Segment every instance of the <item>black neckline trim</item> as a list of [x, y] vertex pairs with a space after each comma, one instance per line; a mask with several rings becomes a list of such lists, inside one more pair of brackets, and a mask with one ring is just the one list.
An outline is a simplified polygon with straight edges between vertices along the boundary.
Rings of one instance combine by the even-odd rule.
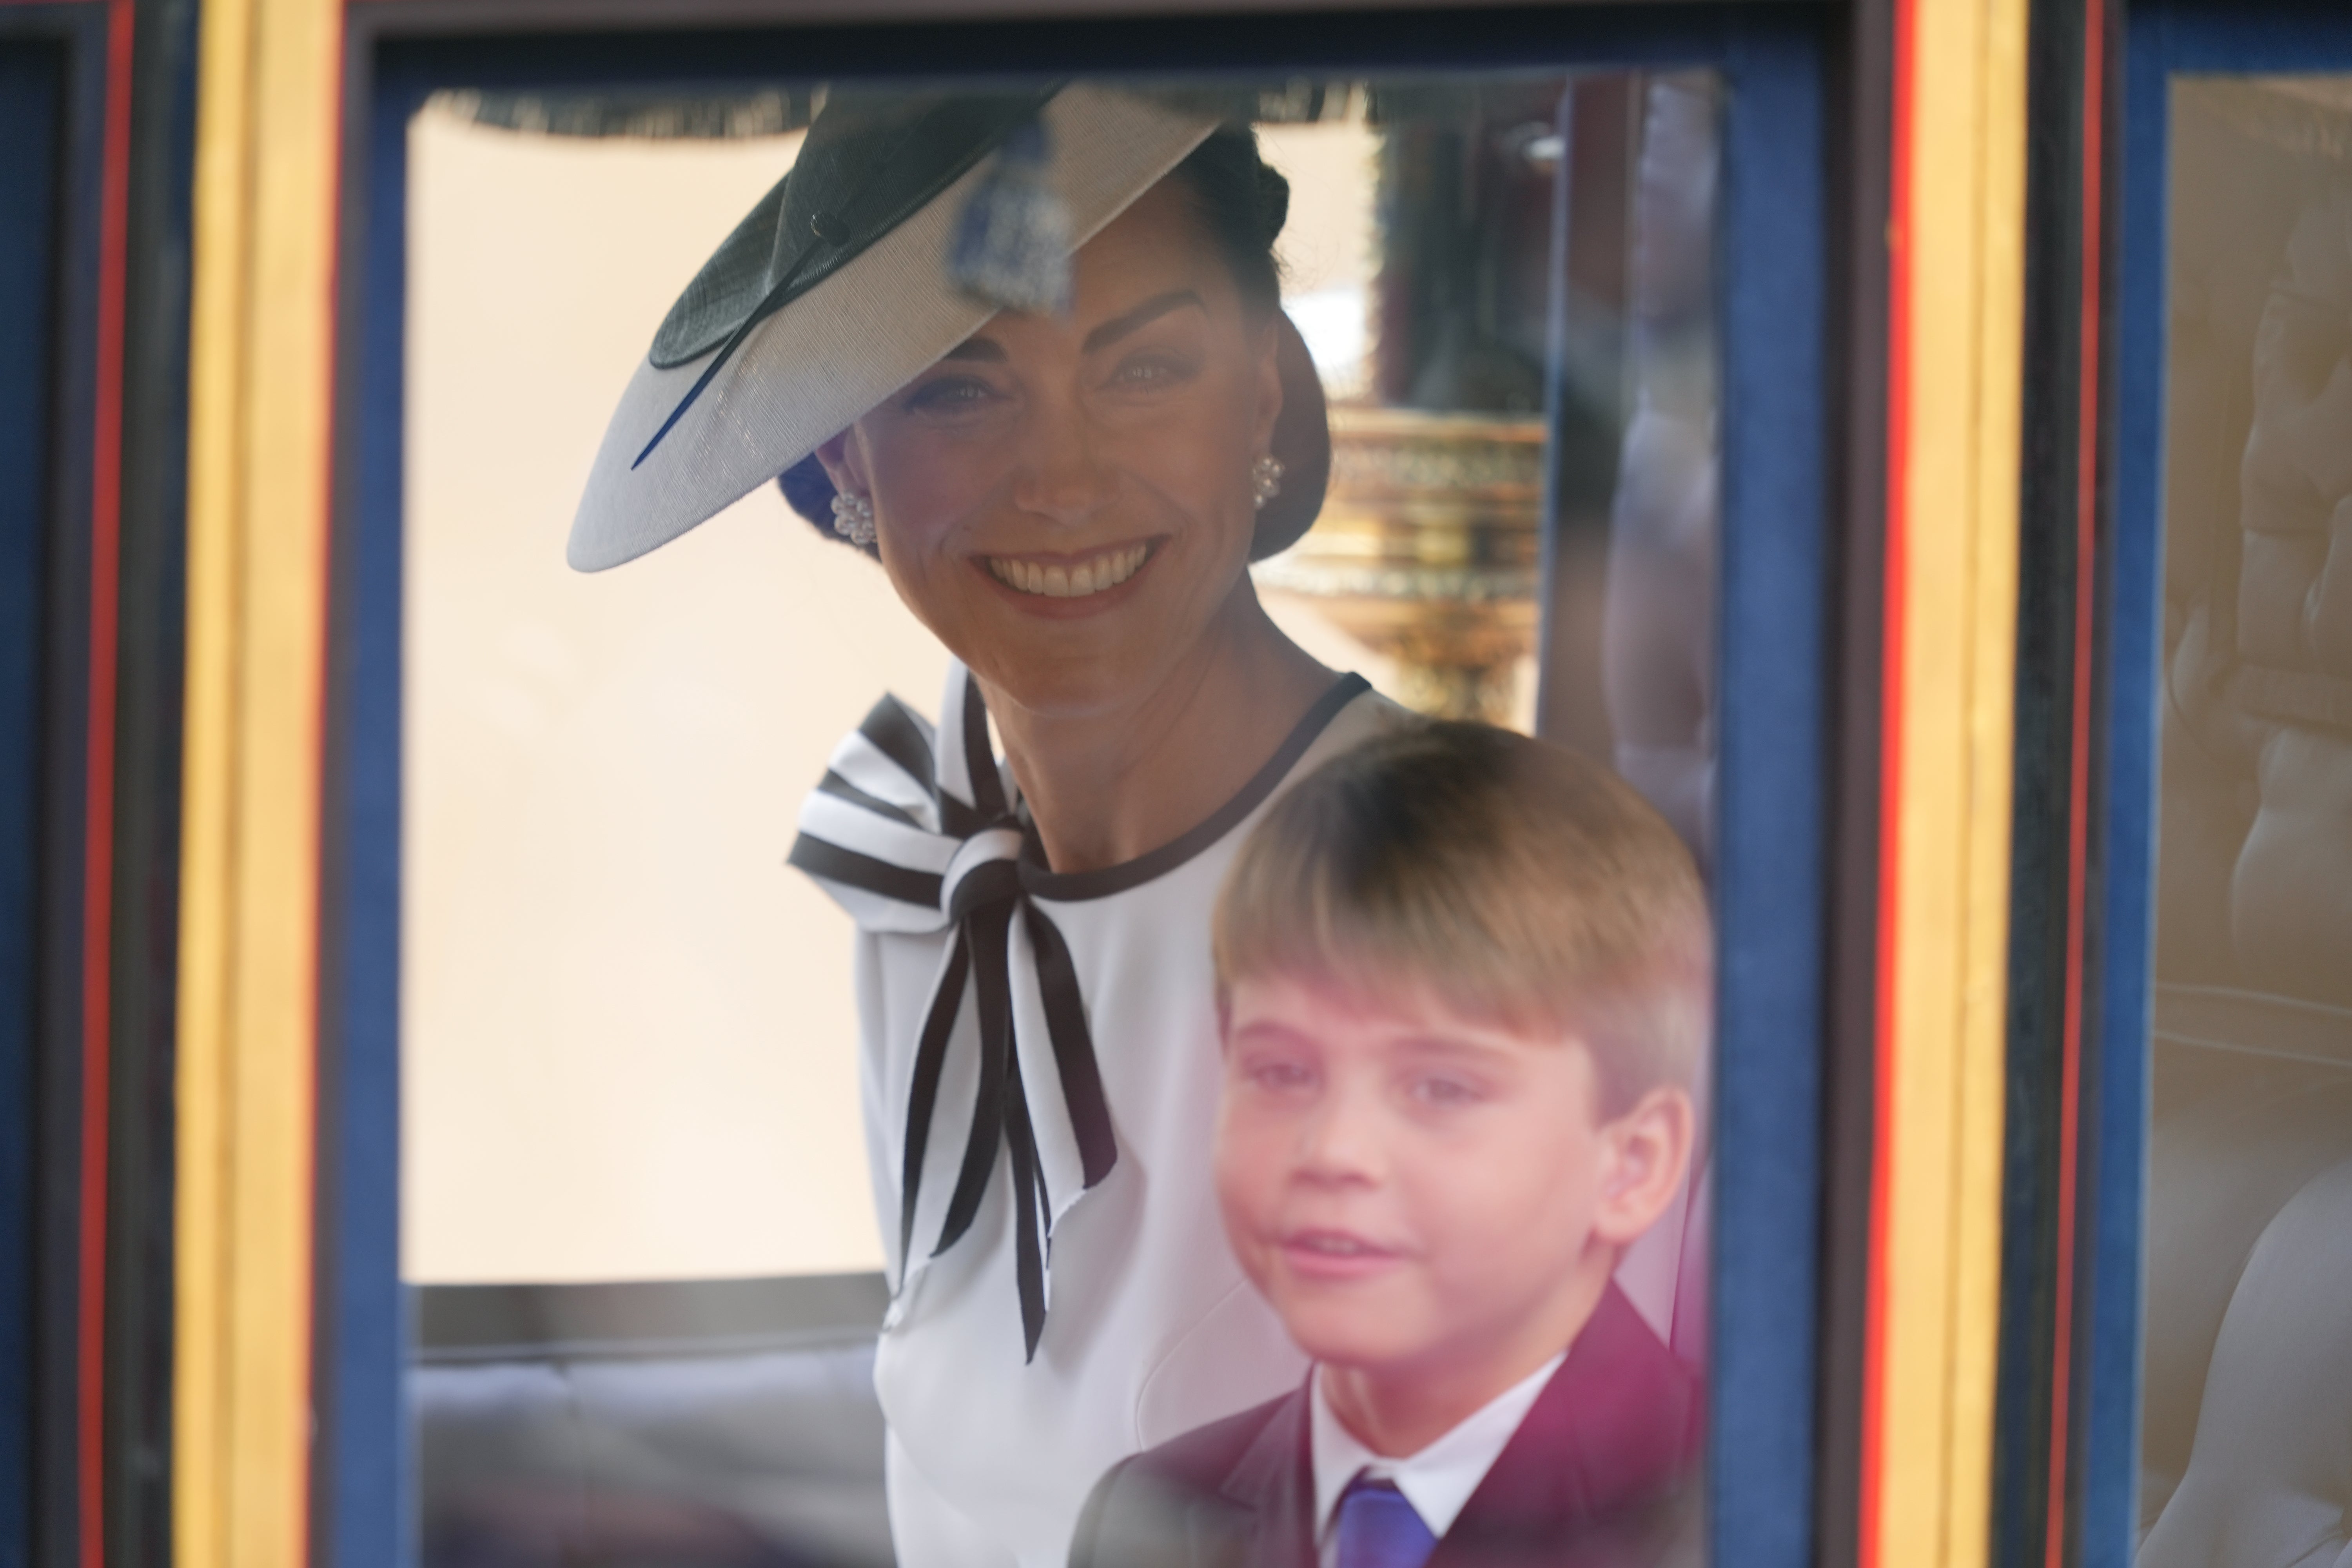
[[1315, 702], [1269, 759], [1234, 795], [1211, 816], [1170, 842], [1126, 862], [1088, 871], [1055, 873], [1045, 865], [1042, 844], [1033, 822], [1026, 826], [1018, 870], [1024, 893], [1054, 901], [1080, 901], [1110, 896], [1143, 885], [1171, 871], [1217, 842], [1264, 802], [1343, 708], [1371, 688], [1362, 676], [1350, 673], [1342, 676]]

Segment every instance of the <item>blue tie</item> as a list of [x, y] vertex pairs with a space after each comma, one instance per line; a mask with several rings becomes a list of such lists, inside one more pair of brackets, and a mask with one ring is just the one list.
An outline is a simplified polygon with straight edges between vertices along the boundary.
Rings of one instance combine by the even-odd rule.
[[1409, 1501], [1391, 1480], [1360, 1473], [1342, 1494], [1336, 1514], [1336, 1568], [1422, 1568], [1437, 1542]]

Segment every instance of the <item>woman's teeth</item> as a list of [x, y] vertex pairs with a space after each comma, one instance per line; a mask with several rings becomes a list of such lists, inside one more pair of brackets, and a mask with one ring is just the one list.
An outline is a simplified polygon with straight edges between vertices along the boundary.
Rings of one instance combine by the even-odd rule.
[[996, 557], [986, 557], [989, 570], [1000, 581], [1017, 591], [1051, 597], [1076, 597], [1102, 592], [1127, 581], [1138, 571], [1149, 553], [1148, 546], [1139, 544], [1100, 555], [1067, 567]]

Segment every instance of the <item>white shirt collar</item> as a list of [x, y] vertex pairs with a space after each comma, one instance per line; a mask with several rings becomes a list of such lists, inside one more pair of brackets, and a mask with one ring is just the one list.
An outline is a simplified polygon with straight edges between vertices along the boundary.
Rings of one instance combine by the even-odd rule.
[[1332, 1411], [1323, 1390], [1324, 1370], [1318, 1365], [1310, 1380], [1310, 1449], [1315, 1485], [1317, 1532], [1323, 1560], [1328, 1566], [1333, 1549], [1335, 1511], [1343, 1490], [1360, 1471], [1392, 1480], [1436, 1538], [1446, 1533], [1564, 1360], [1564, 1351], [1415, 1454], [1398, 1459], [1376, 1455], [1357, 1439]]

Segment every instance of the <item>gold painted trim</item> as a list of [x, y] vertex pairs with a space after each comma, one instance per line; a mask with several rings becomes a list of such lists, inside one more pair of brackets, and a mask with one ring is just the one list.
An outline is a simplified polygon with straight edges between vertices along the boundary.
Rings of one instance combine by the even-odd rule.
[[1882, 1303], [1875, 1536], [1864, 1551], [1876, 1563], [1975, 1568], [1988, 1561], [1997, 1331], [2022, 360], [2026, 0], [1911, 0], [1909, 226], [1895, 264], [1908, 270], [1909, 305], [1902, 573], [1889, 591], [1899, 599], [1900, 672], [1892, 915], [1895, 922], [1885, 1055]]
[[337, 0], [208, 0], [203, 8], [191, 329], [187, 640], [180, 957], [173, 1539], [177, 1568], [299, 1568], [307, 1554], [320, 709], [324, 658], [341, 15]]

